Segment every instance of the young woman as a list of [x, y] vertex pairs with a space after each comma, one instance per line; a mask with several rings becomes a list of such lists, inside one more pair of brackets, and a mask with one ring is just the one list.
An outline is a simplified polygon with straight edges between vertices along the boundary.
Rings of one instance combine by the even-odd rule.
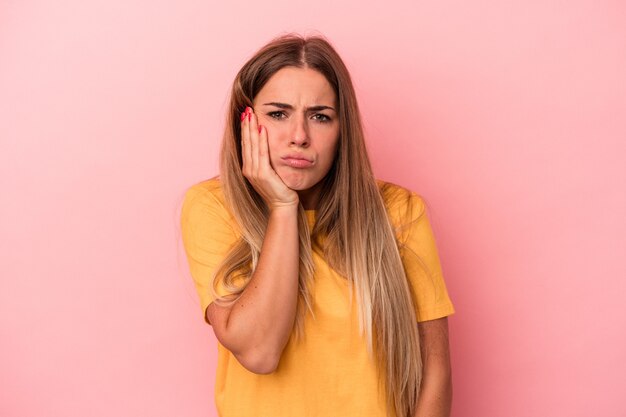
[[366, 151], [357, 101], [348, 71], [333, 47], [323, 37], [280, 36], [262, 48], [244, 65], [234, 80], [220, 160], [220, 176], [194, 185], [187, 190], [181, 217], [184, 244], [205, 319], [212, 326], [219, 343], [215, 396], [219, 416], [327, 416], [449, 416], [452, 392], [446, 317], [454, 312], [444, 283], [435, 242], [422, 198], [414, 192], [374, 178]]

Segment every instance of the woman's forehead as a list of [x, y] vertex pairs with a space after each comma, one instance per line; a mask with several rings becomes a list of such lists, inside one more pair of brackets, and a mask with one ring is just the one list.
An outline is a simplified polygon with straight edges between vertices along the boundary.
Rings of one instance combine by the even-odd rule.
[[256, 105], [269, 102], [285, 103], [296, 108], [316, 106], [325, 106], [334, 107], [336, 98], [333, 88], [324, 76], [318, 71], [308, 68], [285, 67], [278, 71], [270, 78], [259, 92], [255, 98]]

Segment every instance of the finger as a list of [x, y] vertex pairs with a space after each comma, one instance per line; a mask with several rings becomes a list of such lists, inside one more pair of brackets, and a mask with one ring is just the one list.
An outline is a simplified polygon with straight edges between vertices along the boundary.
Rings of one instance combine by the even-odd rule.
[[259, 135], [259, 168], [266, 178], [271, 178], [275, 180], [282, 181], [274, 169], [271, 163], [269, 147], [268, 138], [268, 134], [267, 130], [265, 126], [260, 126], [261, 128]]
[[259, 137], [256, 116], [251, 108], [248, 115], [248, 127], [250, 142], [251, 168], [253, 173], [258, 179], [259, 171]]
[[268, 138], [267, 129], [263, 126], [259, 124], [259, 166], [262, 171], [266, 172], [272, 169], [269, 152]]
[[247, 123], [248, 118], [246, 114], [241, 123], [241, 136], [242, 154], [243, 164], [242, 169], [244, 176], [249, 177], [251, 172], [251, 153], [250, 146], [249, 131]]

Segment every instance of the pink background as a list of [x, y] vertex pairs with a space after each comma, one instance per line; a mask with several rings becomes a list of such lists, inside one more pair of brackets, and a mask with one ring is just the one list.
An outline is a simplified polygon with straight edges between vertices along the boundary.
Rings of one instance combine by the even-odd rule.
[[623, 416], [625, 375], [626, 220], [626, 8], [622, 1], [465, 1], [305, 2], [277, 0], [270, 2], [145, 1], [111, 0], [49, 2], [44, 1], [0, 1], [0, 254], [0, 416], [214, 416], [213, 389], [216, 343], [210, 327], [204, 324], [179, 240], [179, 209], [185, 187], [216, 174], [217, 155], [229, 85], [239, 67], [264, 43], [284, 31], [325, 34], [343, 56], [353, 76], [366, 125], [371, 154], [378, 176], [414, 189], [427, 198], [449, 290], [458, 312], [450, 320], [454, 378], [454, 416], [509, 417], [552, 416]]

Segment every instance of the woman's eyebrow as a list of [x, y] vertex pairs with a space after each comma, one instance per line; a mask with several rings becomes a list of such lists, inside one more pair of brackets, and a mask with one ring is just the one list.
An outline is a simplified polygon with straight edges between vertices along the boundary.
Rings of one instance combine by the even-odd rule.
[[[269, 103], [265, 103], [262, 105], [269, 105], [285, 109], [293, 110], [293, 106], [289, 104], [277, 102], [271, 102]], [[332, 107], [323, 105], [314, 105], [316, 106], [307, 107], [306, 110], [309, 111], [317, 111], [322, 110], [329, 109], [333, 111], [337, 111]]]

